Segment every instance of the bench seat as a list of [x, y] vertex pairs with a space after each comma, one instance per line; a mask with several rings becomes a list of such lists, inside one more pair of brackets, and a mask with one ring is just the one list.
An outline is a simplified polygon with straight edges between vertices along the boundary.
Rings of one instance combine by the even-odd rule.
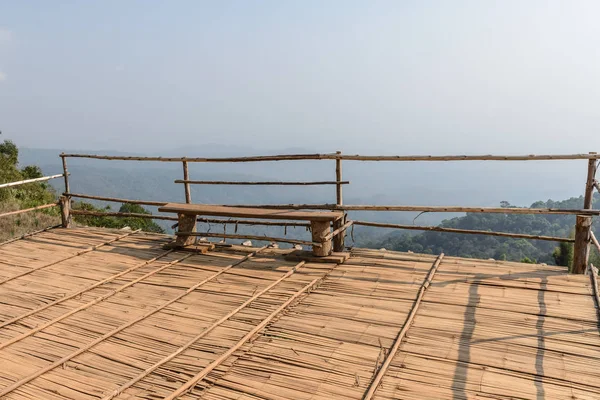
[[[310, 221], [313, 242], [320, 243], [319, 247], [313, 244], [313, 253], [317, 256], [326, 256], [330, 254], [332, 248], [331, 237], [329, 237], [331, 223], [344, 218], [344, 212], [338, 211], [303, 211], [280, 209], [259, 208], [183, 203], [168, 203], [158, 208], [159, 212], [177, 213], [179, 218], [179, 232], [186, 233], [196, 232], [196, 217], [200, 215], [205, 216], [240, 217], [254, 219], [295, 220]], [[190, 235], [178, 235], [175, 246], [186, 246], [194, 243], [195, 239]]]
[[326, 221], [334, 221], [343, 217], [343, 212], [304, 211], [258, 208], [234, 207], [215, 205], [196, 204], [174, 203], [168, 203], [163, 206], [158, 208], [158, 212], [169, 212], [190, 215], [201, 215], [231, 217], [260, 218], [282, 220]]

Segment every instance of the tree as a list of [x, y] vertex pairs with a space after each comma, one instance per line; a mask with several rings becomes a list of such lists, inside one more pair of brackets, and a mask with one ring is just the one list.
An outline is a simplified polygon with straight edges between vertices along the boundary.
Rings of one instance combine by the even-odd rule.
[[[147, 232], [164, 233], [164, 229], [149, 218], [135, 217], [122, 217], [99, 215], [74, 215], [75, 222], [83, 225], [90, 226], [121, 229], [119, 228], [129, 227], [132, 229], [140, 229]], [[141, 206], [136, 204], [129, 204], [125, 203], [120, 206], [119, 213], [131, 213], [151, 215], [153, 214]], [[103, 212], [110, 211], [110, 206], [101, 207], [97, 207], [92, 204], [85, 202], [74, 202], [73, 208], [79, 210], [97, 212]]]

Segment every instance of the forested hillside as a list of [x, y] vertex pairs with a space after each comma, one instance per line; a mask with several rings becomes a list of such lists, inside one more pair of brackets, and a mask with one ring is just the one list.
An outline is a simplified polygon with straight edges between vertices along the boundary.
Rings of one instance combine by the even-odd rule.
[[[535, 261], [544, 263], [565, 265], [571, 256], [564, 254], [569, 251], [570, 245], [560, 247], [554, 242], [535, 240], [506, 238], [482, 235], [471, 235], [442, 232], [425, 232], [418, 234], [396, 231], [382, 238], [365, 242], [366, 246], [396, 250], [438, 254], [442, 252], [448, 255], [479, 258], [518, 261]], [[483, 230], [563, 237], [572, 237], [576, 217], [569, 215], [534, 215], [469, 213], [465, 216], [445, 220], [439, 225], [443, 227], [476, 230]], [[583, 208], [583, 196], [562, 201], [539, 201], [531, 204], [531, 208], [553, 208], [574, 209]], [[597, 219], [592, 228], [596, 231], [600, 226]], [[598, 204], [599, 195], [595, 194], [594, 205]], [[514, 207], [504, 201], [502, 207]]]
[[[57, 193], [48, 182], [36, 182], [0, 189], [0, 214], [11, 211], [29, 208], [57, 201]], [[8, 216], [0, 217], [0, 242], [23, 234], [55, 225], [60, 223], [60, 213], [57, 207]], [[0, 144], [0, 183], [6, 183], [42, 177], [44, 174], [40, 167], [35, 165], [19, 166], [19, 149], [12, 141], [5, 141]], [[163, 229], [151, 220], [142, 218], [124, 218], [105, 216], [74, 216], [74, 223], [80, 225], [114, 228], [122, 228], [126, 226], [136, 229], [153, 232], [163, 232]], [[118, 212], [150, 214], [151, 213], [139, 205], [123, 204]], [[85, 202], [73, 202], [73, 208], [99, 212], [107, 210]]]

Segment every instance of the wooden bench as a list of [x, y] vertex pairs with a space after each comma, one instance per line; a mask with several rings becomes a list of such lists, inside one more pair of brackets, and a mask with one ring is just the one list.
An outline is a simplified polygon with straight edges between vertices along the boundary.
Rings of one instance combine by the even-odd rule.
[[[258, 208], [234, 207], [212, 205], [177, 203], [170, 203], [158, 208], [159, 212], [178, 213], [178, 233], [191, 233], [196, 232], [196, 222], [197, 216], [207, 216], [240, 217], [254, 219], [295, 220], [309, 221], [311, 225], [312, 239], [314, 243], [321, 243], [321, 247], [313, 246], [313, 255], [318, 256], [328, 256], [332, 250], [332, 244], [330, 227], [331, 223], [344, 217], [344, 213], [340, 211], [304, 211]], [[183, 247], [194, 243], [196, 237], [189, 235], [181, 235], [176, 238], [175, 246]]]

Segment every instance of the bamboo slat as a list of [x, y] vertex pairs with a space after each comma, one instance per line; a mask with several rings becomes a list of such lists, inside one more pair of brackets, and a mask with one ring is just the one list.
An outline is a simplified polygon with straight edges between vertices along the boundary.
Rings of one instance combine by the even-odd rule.
[[47, 322], [39, 325], [20, 335], [1, 343], [0, 344], [0, 350], [5, 348], [55, 324], [81, 311], [89, 308], [103, 301], [144, 280], [192, 256], [194, 254], [190, 253], [180, 258], [166, 264], [138, 278], [120, 286], [106, 294], [84, 304]]
[[[127, 328], [141, 321], [171, 305], [182, 298], [195, 290], [199, 287], [223, 274], [232, 268], [251, 258], [259, 252], [265, 249], [268, 246], [265, 246], [250, 254], [235, 263], [229, 265], [216, 273], [192, 286], [182, 293], [162, 305], [147, 312], [139, 317], [128, 322], [114, 329], [70, 354], [30, 375], [23, 378], [6, 388], [0, 391], [0, 397], [5, 396], [21, 386], [40, 376], [49, 371], [62, 365], [73, 358], [86, 351]], [[192, 256], [194, 254], [189, 254], [181, 258], [165, 265], [162, 269], [184, 260]], [[154, 273], [145, 274], [142, 279], [139, 278], [135, 281], [131, 281], [136, 283], [149, 276]], [[0, 348], [6, 347], [3, 342]], [[71, 315], [79, 310], [68, 313]], [[36, 331], [42, 330], [35, 327]]]
[[194, 386], [207, 375], [216, 368], [224, 361], [262, 329], [272, 320], [276, 317], [300, 296], [314, 287], [323, 278], [316, 278], [289, 298], [279, 307], [240, 340], [234, 346], [229, 349], [205, 368], [189, 380], [182, 386], [170, 395], [165, 398], [165, 400], [172, 400], [180, 396]]
[[24, 276], [40, 270], [63, 262], [70, 259], [74, 258], [92, 251], [97, 250], [97, 249], [134, 234], [141, 230], [136, 230], [119, 236], [110, 240], [88, 248], [80, 251], [74, 254], [67, 257], [54, 262], [36, 267], [29, 270], [4, 279], [0, 281], [0, 285], [15, 279], [20, 278]]
[[216, 328], [217, 327], [246, 307], [258, 298], [270, 290], [284, 280], [293, 274], [306, 263], [303, 261], [296, 265], [280, 278], [273, 282], [265, 288], [251, 297], [238, 307], [214, 323], [199, 334], [190, 339], [187, 343], [180, 347], [176, 351], [145, 370], [140, 374], [121, 386], [109, 395], [104, 397], [102, 400], [109, 400], [117, 396], [155, 370], [173, 359]]
[[[257, 250], [239, 246], [219, 247], [203, 255], [196, 255], [148, 277], [152, 270], [191, 253], [175, 250], [153, 264], [138, 266], [166, 253], [161, 247], [172, 240], [170, 236], [140, 232], [82, 257], [71, 258], [45, 270], [0, 287], [0, 321], [20, 320], [0, 328], [0, 342], [8, 341], [146, 275], [147, 278], [0, 351], [0, 392], [10, 390], [5, 397], [16, 400], [75, 400], [168, 398], [187, 384], [181, 400], [292, 399], [363, 399], [376, 375], [383, 375], [372, 398], [423, 400], [449, 399], [570, 398], [596, 400], [600, 387], [596, 371], [600, 369], [600, 335], [592, 276], [569, 275], [563, 267], [445, 256], [433, 275], [434, 255], [354, 248], [343, 264], [308, 262], [293, 273], [295, 262], [285, 261], [286, 250], [266, 249], [237, 268], [232, 268], [180, 298], [186, 291]], [[73, 228], [47, 231], [0, 247], [0, 277], [62, 259], [78, 251], [111, 240], [122, 232], [95, 228]], [[316, 279], [321, 281], [288, 306], [283, 304]], [[256, 332], [257, 327], [283, 306], [283, 310]]]
[[441, 253], [434, 263], [420, 289], [414, 304], [410, 311], [402, 328], [398, 334], [385, 360], [379, 369], [363, 398], [363, 400], [370, 400], [374, 395], [393, 359], [396, 354], [405, 335], [411, 325], [420, 305], [425, 292], [430, 285], [435, 274], [445, 254]]
[[0, 328], [9, 325], [29, 316], [40, 312], [48, 308], [66, 301], [107, 283], [138, 269], [152, 263], [173, 252], [173, 250], [168, 250], [153, 258], [131, 267], [123, 271], [104, 279], [84, 288], [51, 302], [6, 321], [0, 323]]

